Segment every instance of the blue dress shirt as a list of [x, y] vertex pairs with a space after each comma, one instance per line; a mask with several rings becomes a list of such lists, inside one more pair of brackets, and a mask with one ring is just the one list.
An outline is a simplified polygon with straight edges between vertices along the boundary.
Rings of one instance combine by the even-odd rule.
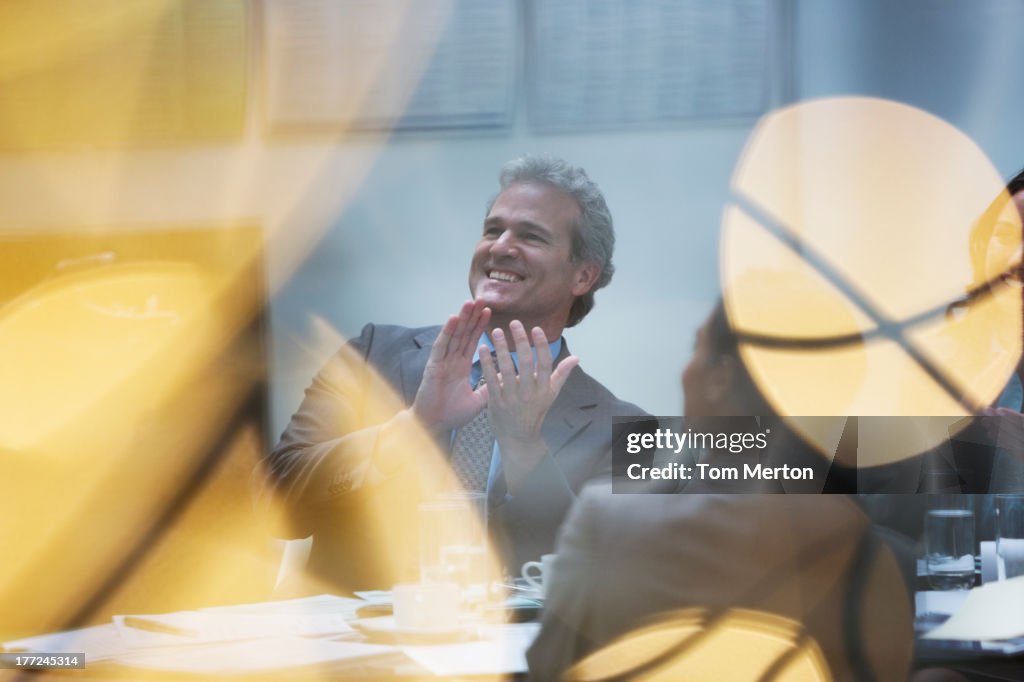
[[[491, 505], [501, 501], [492, 499], [495, 483], [501, 470], [500, 451], [497, 441], [495, 441], [485, 492]], [[469, 384], [476, 387], [482, 373], [479, 358], [479, 347], [484, 344], [494, 352], [494, 346], [486, 333], [484, 333], [477, 345], [477, 349], [474, 353]], [[549, 348], [553, 359], [557, 359], [562, 347], [562, 338], [560, 337], [549, 344]], [[518, 371], [518, 360], [516, 351], [512, 351], [510, 355]], [[536, 362], [536, 349], [532, 349], [534, 354], [534, 359]], [[452, 442], [454, 442], [455, 431], [453, 431]], [[505, 499], [509, 498], [506, 493]]]

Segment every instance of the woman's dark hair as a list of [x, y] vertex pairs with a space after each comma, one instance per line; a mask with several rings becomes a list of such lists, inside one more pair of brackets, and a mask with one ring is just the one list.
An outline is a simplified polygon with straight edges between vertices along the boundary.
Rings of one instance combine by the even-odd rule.
[[1008, 201], [1013, 202], [1013, 196], [1024, 189], [1024, 168], [1006, 183], [1005, 192], [1001, 192], [986, 209], [971, 231], [969, 237], [969, 251], [973, 273], [973, 281], [969, 289], [985, 284], [986, 276], [986, 260], [987, 250], [994, 231], [995, 226]]
[[708, 320], [708, 338], [713, 356], [717, 358], [725, 356], [735, 357], [739, 361], [738, 340], [731, 326], [724, 308], [723, 300], [719, 298]]
[[754, 380], [740, 354], [739, 347], [739, 338], [732, 326], [724, 306], [723, 299], [719, 298], [707, 321], [707, 336], [713, 360], [717, 362], [724, 358], [731, 358], [736, 369], [734, 390], [743, 403], [747, 405], [753, 414], [767, 416], [775, 414], [774, 409], [769, 404]]
[[1011, 197], [1024, 189], [1024, 169], [1023, 169], [1007, 182], [1006, 188], [1007, 192]]

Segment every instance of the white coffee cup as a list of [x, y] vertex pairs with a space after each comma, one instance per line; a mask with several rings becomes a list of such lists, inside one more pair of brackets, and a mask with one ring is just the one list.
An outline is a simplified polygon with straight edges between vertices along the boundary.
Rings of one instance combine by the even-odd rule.
[[[533, 588], [541, 592], [543, 596], [547, 597], [547, 587], [550, 583], [556, 554], [546, 554], [542, 556], [540, 561], [531, 561], [524, 563], [521, 570], [521, 574], [524, 581]], [[532, 574], [534, 570], [538, 571], [536, 575]]]
[[451, 630], [459, 625], [460, 597], [458, 584], [450, 583], [411, 583], [395, 585], [392, 589], [393, 612], [396, 628], [403, 630]]

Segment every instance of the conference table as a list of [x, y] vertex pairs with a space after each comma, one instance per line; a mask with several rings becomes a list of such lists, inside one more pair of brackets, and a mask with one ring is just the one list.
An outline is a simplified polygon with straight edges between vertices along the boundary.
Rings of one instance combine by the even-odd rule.
[[[45, 680], [201, 679], [274, 680], [496, 680], [523, 679], [526, 671], [525, 653], [540, 629], [536, 617], [542, 603], [536, 594], [511, 596], [476, 613], [474, 621], [438, 631], [402, 630], [388, 614], [390, 592], [369, 592], [350, 597], [325, 595], [162, 614], [114, 616], [110, 622], [69, 631], [3, 642], [1, 679], [41, 682]], [[1024, 682], [1024, 637], [999, 644], [927, 639], [925, 634], [943, 620], [934, 615], [957, 612], [968, 593], [940, 593], [922, 589], [915, 594], [918, 617], [915, 668], [937, 666], [951, 669], [980, 682]], [[83, 654], [82, 664], [74, 668], [13, 669], [10, 664], [18, 657], [41, 656], [46, 653], [67, 656]]]
[[[390, 596], [388, 592], [372, 592], [350, 597], [330, 595], [157, 614], [115, 616], [107, 624], [3, 642], [1, 679], [18, 679], [19, 667], [24, 680], [63, 679], [279, 679], [438, 680], [511, 679], [526, 672], [525, 653], [541, 626], [534, 620], [540, 603], [535, 599], [511, 596], [498, 603], [476, 608], [471, 619], [449, 628], [431, 630], [399, 628], [387, 613]], [[43, 664], [29, 672], [28, 665]]]
[[[919, 560], [917, 568], [918, 588], [915, 594], [916, 632], [915, 667], [942, 667], [957, 671], [972, 681], [987, 682], [1024, 682], [1024, 637], [985, 641], [971, 640], [929, 639], [939, 632], [936, 628], [959, 623], [960, 628], [967, 633], [1014, 627], [1020, 632], [1019, 621], [1024, 619], [1024, 578], [1014, 580], [1015, 591], [1008, 583], [997, 581], [993, 542], [981, 542], [981, 556], [976, 557], [975, 590], [933, 591], [929, 585], [923, 560]], [[1017, 614], [1016, 624], [1001, 624], [1002, 616]], [[952, 620], [953, 615], [962, 620]]]

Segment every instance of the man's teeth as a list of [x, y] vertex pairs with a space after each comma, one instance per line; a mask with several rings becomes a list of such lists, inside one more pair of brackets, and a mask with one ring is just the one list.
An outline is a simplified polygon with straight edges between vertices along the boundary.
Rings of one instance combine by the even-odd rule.
[[491, 271], [488, 276], [492, 279], [509, 282], [518, 282], [521, 278], [513, 274], [495, 271]]

